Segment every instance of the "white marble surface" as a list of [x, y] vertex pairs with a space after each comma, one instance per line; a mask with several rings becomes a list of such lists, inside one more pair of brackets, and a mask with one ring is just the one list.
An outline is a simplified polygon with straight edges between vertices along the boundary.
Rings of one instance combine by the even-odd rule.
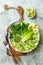
[[[3, 43], [3, 41], [5, 38], [6, 30], [7, 26], [11, 24], [13, 22], [19, 19], [19, 17], [18, 13], [15, 12], [17, 11], [12, 10], [6, 11], [3, 9], [3, 5], [6, 4], [13, 6], [22, 6], [24, 9], [24, 21], [27, 22], [27, 21], [30, 22], [35, 22], [38, 26], [39, 24], [40, 30], [40, 35], [41, 39], [38, 47], [36, 48], [38, 49], [36, 49], [30, 53], [28, 55], [24, 56], [21, 57], [23, 61], [24, 64], [22, 64], [22, 62], [19, 64], [18, 65], [20, 65], [20, 64], [23, 65], [43, 65], [43, 0], [0, 0], [0, 65], [15, 65], [11, 57], [7, 56], [6, 51], [6, 49]], [[34, 19], [30, 19], [26, 16], [25, 11], [26, 8], [34, 8], [36, 12], [36, 17]]]

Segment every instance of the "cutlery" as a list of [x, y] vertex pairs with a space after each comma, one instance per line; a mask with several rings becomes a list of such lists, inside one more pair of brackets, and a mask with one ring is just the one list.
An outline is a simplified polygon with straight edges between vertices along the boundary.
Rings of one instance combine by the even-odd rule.
[[6, 52], [7, 54], [8, 55], [12, 57], [14, 62], [17, 63], [17, 60], [21, 61], [21, 58], [17, 56], [16, 52], [14, 56], [10, 48], [9, 47], [9, 43], [8, 45], [7, 41], [5, 41], [3, 42], [7, 50]]

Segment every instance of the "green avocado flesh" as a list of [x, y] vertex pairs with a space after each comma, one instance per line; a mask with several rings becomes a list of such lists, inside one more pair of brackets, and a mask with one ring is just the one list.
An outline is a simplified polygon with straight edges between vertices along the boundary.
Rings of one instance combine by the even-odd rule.
[[[10, 27], [10, 32], [8, 34], [9, 42], [12, 47], [13, 48], [19, 51], [20, 52], [24, 52], [32, 50], [35, 48], [36, 48], [38, 40], [38, 31], [37, 30], [33, 30], [33, 28], [29, 28], [29, 25], [31, 24], [27, 23], [20, 22], [16, 24], [11, 24]], [[34, 28], [36, 29], [35, 26]]]

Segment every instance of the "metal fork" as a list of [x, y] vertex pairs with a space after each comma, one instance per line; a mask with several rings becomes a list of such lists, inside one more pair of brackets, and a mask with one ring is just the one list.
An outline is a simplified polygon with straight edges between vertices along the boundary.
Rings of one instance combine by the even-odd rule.
[[16, 58], [12, 53], [9, 47], [9, 43], [8, 45], [6, 41], [5, 41], [3, 42], [7, 50], [7, 55], [11, 56], [14, 62], [17, 63], [17, 59]]

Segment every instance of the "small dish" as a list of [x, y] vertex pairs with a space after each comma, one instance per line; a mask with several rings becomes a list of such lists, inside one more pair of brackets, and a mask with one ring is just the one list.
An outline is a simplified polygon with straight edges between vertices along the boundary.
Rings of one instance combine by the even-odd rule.
[[26, 9], [26, 15], [30, 18], [34, 18], [35, 16], [35, 12], [33, 8], [30, 8]]

